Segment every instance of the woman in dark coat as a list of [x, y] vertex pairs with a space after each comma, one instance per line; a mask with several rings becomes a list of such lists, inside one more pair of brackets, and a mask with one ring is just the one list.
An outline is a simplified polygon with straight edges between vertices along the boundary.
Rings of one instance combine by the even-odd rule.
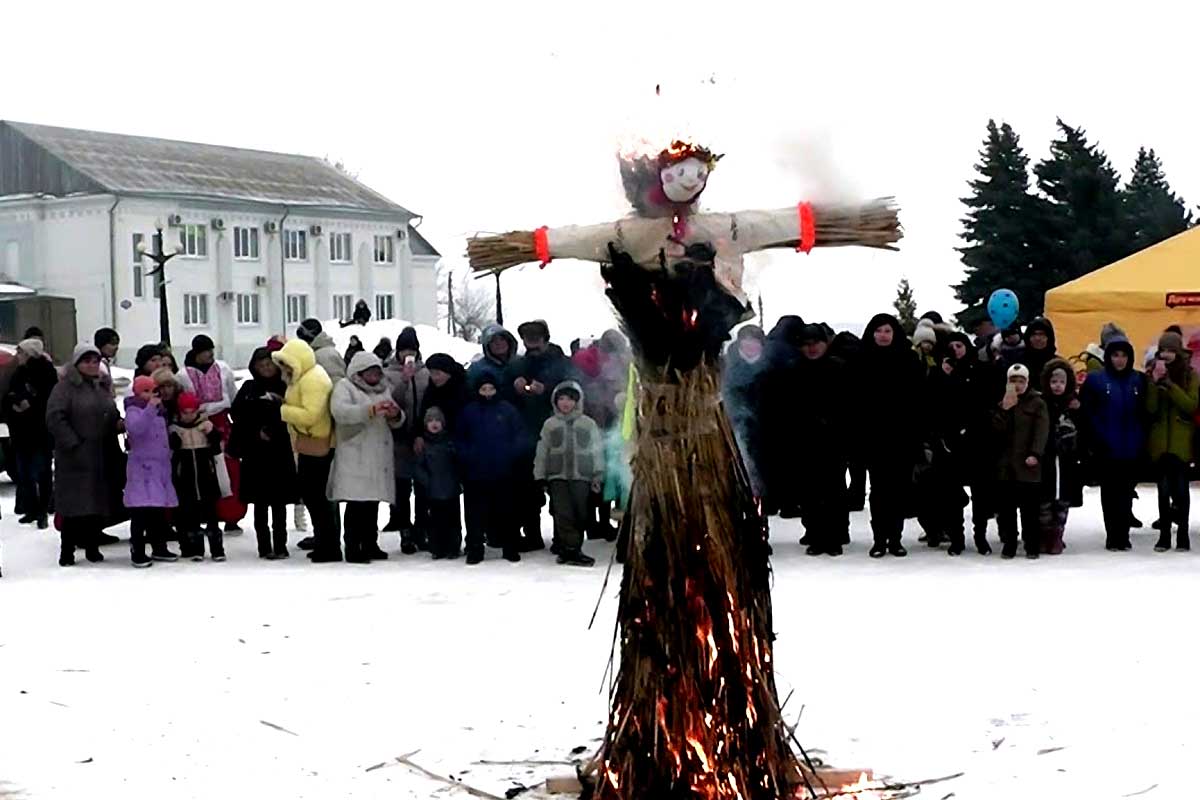
[[52, 445], [46, 426], [46, 413], [49, 396], [58, 381], [57, 371], [44, 350], [43, 341], [35, 338], [22, 341], [17, 348], [17, 366], [3, 399], [4, 419], [8, 422], [13, 452], [18, 468], [13, 471], [16, 477], [18, 501], [25, 513], [18, 521], [23, 524], [35, 522], [40, 530], [47, 528], [47, 515], [51, 500], [52, 484]]
[[76, 542], [84, 547], [87, 559], [92, 562], [103, 561], [97, 538], [105, 525], [119, 508], [117, 498], [123, 489], [123, 481], [113, 481], [113, 476], [124, 474], [124, 465], [119, 458], [118, 430], [121, 419], [112, 397], [111, 382], [100, 374], [100, 351], [90, 344], [81, 344], [76, 347], [70, 364], [66, 367], [63, 379], [56, 384], [49, 397], [46, 419], [47, 428], [54, 441], [56, 468], [54, 486], [56, 509], [62, 518], [60, 567], [75, 564], [74, 549]]
[[[299, 503], [294, 455], [288, 430], [280, 415], [280, 407], [287, 388], [267, 346], [254, 350], [248, 366], [251, 377], [241, 385], [232, 406], [233, 427], [230, 444], [232, 455], [240, 460], [242, 465], [239, 498], [242, 503], [254, 505], [254, 521], [260, 558], [274, 560], [288, 557], [287, 544], [286, 505]], [[268, 511], [274, 527], [269, 526]]]
[[471, 398], [468, 391], [465, 368], [450, 355], [443, 353], [435, 353], [426, 360], [425, 366], [429, 373], [429, 383], [424, 394], [420, 411], [421, 420], [430, 408], [440, 408], [445, 418], [446, 431], [453, 435], [456, 421], [463, 408]]
[[899, 558], [908, 554], [901, 541], [905, 517], [905, 503], [911, 493], [913, 472], [924, 427], [921, 418], [924, 368], [896, 318], [889, 314], [879, 314], [872, 319], [864, 331], [861, 356], [857, 369], [858, 389], [863, 451], [871, 485], [869, 502], [874, 543], [870, 551], [871, 558], [879, 558], [889, 553]]

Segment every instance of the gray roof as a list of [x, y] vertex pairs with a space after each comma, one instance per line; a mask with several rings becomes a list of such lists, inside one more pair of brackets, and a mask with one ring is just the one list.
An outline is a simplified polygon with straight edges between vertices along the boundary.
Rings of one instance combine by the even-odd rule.
[[440, 257], [441, 254], [432, 246], [432, 244], [419, 233], [416, 228], [410, 226], [409, 231], [411, 252], [416, 256], [431, 256]]
[[108, 192], [117, 194], [195, 198], [229, 199], [276, 204], [390, 213], [409, 218], [415, 215], [318, 158], [228, 147], [5, 121], [10, 128], [60, 160], [63, 164]]

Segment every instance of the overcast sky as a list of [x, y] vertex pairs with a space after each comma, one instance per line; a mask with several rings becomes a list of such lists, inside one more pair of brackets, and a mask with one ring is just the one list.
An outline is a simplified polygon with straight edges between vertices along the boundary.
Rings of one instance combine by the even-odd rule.
[[[900, 254], [854, 251], [774, 254], [757, 259], [748, 290], [763, 295], [768, 325], [783, 313], [855, 325], [890, 306], [898, 279], [909, 277], [921, 309], [957, 310], [951, 287], [962, 275], [956, 251], [963, 197], [990, 116], [1012, 123], [1033, 159], [1044, 157], [1058, 117], [1085, 128], [1126, 176], [1140, 144], [1157, 148], [1175, 190], [1200, 204], [1199, 67], [1192, 51], [1197, 12], [1184, 2], [1080, 3], [1063, 0], [933, 3], [628, 2], [462, 3], [235, 3], [220, 1], [201, 4], [89, 3], [71, 11], [52, 3], [6, 2], [0, 64], [0, 118], [341, 158], [369, 185], [426, 217], [421, 229], [448, 258], [458, 261], [470, 232], [609, 220], [627, 212], [613, 154], [623, 138], [688, 133], [725, 155], [702, 200], [712, 210], [784, 206], [797, 201], [898, 196], [906, 235]], [[611, 322], [596, 268], [565, 262], [504, 278], [506, 320], [546, 317], [560, 340], [599, 332]]]

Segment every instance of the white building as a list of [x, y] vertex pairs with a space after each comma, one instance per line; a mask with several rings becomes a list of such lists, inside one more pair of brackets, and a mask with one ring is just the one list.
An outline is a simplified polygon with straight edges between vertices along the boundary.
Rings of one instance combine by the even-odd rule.
[[180, 355], [197, 333], [208, 333], [218, 345], [218, 355], [239, 366], [274, 333], [292, 332], [302, 318], [348, 318], [357, 299], [367, 299], [375, 318], [401, 318], [417, 323], [436, 324], [436, 266], [441, 256], [415, 229], [421, 218], [317, 158], [0, 121], [0, 282], [15, 282], [44, 294], [75, 298], [78, 338], [89, 341], [95, 328], [113, 326], [122, 336], [121, 362], [129, 365], [139, 344], [160, 341], [158, 285], [150, 259], [139, 254], [139, 244], [150, 246], [158, 223], [168, 246], [178, 242], [182, 252], [166, 265], [166, 284], [172, 343]]

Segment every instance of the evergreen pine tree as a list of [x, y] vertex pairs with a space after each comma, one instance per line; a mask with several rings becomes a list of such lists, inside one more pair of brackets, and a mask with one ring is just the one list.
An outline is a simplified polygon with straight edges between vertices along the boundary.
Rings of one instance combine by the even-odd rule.
[[1027, 155], [1022, 150], [1018, 136], [1008, 124], [998, 125], [990, 119], [979, 163], [974, 167], [980, 176], [969, 183], [973, 195], [962, 200], [968, 210], [963, 220], [965, 246], [959, 248], [966, 273], [966, 279], [955, 287], [957, 297], [967, 308], [956, 316], [960, 324], [970, 327], [986, 317], [986, 302], [992, 291], [1007, 287], [1018, 295], [1023, 315], [1028, 319], [1042, 311], [1045, 288], [1052, 286], [1044, 276], [1047, 202], [1030, 192]]
[[915, 330], [917, 322], [917, 306], [911, 286], [907, 278], [902, 278], [899, 283], [897, 289], [897, 294], [894, 304], [897, 318], [907, 335], [911, 335]]
[[1163, 172], [1162, 165], [1154, 150], [1140, 148], [1131, 177], [1123, 191], [1128, 235], [1132, 251], [1139, 251], [1186, 230], [1192, 225], [1192, 214], [1186, 208], [1184, 202], [1172, 192]]
[[1057, 123], [1060, 136], [1051, 143], [1050, 157], [1035, 167], [1038, 187], [1049, 201], [1050, 241], [1049, 261], [1043, 290], [1071, 280], [1129, 255], [1133, 250], [1124, 214], [1123, 198], [1118, 188], [1118, 175], [1103, 151], [1088, 142], [1083, 128], [1073, 128], [1059, 119]]

